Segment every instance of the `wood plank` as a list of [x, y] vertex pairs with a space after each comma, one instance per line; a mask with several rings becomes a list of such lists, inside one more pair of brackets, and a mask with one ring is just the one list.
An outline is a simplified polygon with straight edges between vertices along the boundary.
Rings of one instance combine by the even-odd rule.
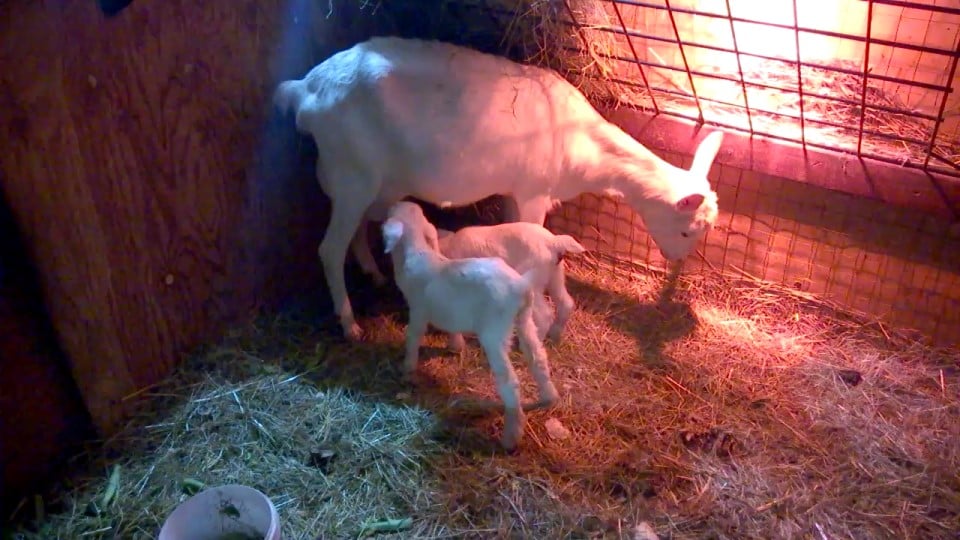
[[107, 20], [94, 3], [17, 2], [0, 5], [0, 60], [6, 68], [0, 77], [0, 124], [7, 128], [0, 154], [4, 190], [38, 264], [43, 289], [59, 338], [71, 361], [73, 374], [99, 432], [111, 434], [129, 405], [125, 397], [155, 383], [169, 373], [184, 353], [298, 285], [288, 277], [297, 275], [296, 260], [316, 267], [316, 238], [306, 234], [286, 241], [284, 228], [293, 223], [308, 227], [324, 217], [313, 205], [320, 192], [314, 179], [298, 177], [290, 166], [265, 169], [258, 159], [273, 81], [270, 73], [285, 2], [140, 0]]

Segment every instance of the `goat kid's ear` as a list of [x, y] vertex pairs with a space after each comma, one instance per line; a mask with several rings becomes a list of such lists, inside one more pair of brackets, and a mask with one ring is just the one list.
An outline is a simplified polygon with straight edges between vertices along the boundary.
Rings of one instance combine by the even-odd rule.
[[396, 246], [403, 234], [403, 223], [391, 217], [382, 224], [382, 232], [385, 248], [384, 253], [390, 254]]
[[694, 212], [701, 206], [705, 199], [704, 195], [699, 193], [696, 193], [685, 196], [676, 203], [676, 210], [683, 212]]

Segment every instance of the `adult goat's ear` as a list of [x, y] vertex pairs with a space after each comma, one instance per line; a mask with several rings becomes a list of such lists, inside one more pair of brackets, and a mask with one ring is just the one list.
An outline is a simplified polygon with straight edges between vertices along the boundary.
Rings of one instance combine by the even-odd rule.
[[382, 233], [385, 247], [384, 252], [387, 253], [392, 253], [403, 234], [403, 223], [398, 220], [393, 218], [388, 218], [382, 225]]
[[706, 178], [723, 142], [724, 135], [722, 131], [715, 131], [706, 136], [696, 150], [695, 155], [690, 170], [693, 174], [701, 177]]

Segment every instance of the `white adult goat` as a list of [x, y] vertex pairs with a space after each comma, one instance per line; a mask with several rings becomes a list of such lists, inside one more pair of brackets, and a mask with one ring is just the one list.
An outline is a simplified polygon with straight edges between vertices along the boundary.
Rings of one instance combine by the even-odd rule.
[[[467, 226], [455, 232], [438, 230], [439, 249], [445, 256], [455, 259], [471, 257], [499, 257], [515, 270], [522, 272], [532, 268], [538, 269], [538, 280], [534, 285], [535, 297], [533, 315], [539, 338], [559, 342], [564, 328], [576, 305], [565, 286], [565, 272], [563, 257], [566, 253], [582, 253], [586, 249], [570, 235], [556, 235], [539, 224], [523, 222], [516, 222], [489, 226]], [[456, 350], [462, 350], [464, 343], [462, 334], [450, 334], [449, 346]], [[555, 320], [544, 295], [545, 290], [549, 291], [551, 297], [558, 307]]]
[[369, 250], [366, 222], [382, 220], [391, 204], [410, 196], [445, 207], [467, 205], [496, 194], [509, 196], [507, 220], [542, 224], [551, 207], [588, 191], [622, 197], [642, 218], [664, 257], [673, 260], [685, 258], [717, 216], [717, 197], [706, 177], [722, 141], [722, 132], [712, 133], [701, 142], [689, 172], [665, 162], [616, 126], [606, 121], [577, 89], [554, 71], [516, 63], [501, 57], [445, 43], [379, 36], [337, 53], [310, 70], [302, 80], [281, 81], [274, 94], [274, 105], [283, 111], [295, 110], [297, 131], [312, 134], [318, 149], [317, 177], [322, 188], [332, 201], [332, 216], [318, 251], [335, 309], [347, 338], [361, 338], [344, 282], [344, 264], [349, 244], [362, 269], [379, 284], [386, 283]]
[[[467, 332], [475, 333], [486, 355], [504, 406], [505, 421], [501, 444], [508, 449], [514, 448], [522, 436], [525, 421], [524, 410], [550, 407], [558, 400], [558, 393], [551, 380], [548, 358], [542, 342], [538, 339], [532, 313], [538, 268], [533, 268], [521, 275], [497, 257], [453, 259], [445, 257], [435, 246], [437, 231], [424, 215], [419, 205], [403, 200], [391, 207], [386, 220], [381, 226], [386, 253], [391, 254], [396, 282], [404, 297], [409, 309], [404, 366], [404, 376], [411, 376], [417, 368], [420, 344], [429, 324], [450, 333]], [[539, 390], [540, 400], [532, 404], [521, 405], [519, 383], [509, 357], [515, 324], [521, 349]]]

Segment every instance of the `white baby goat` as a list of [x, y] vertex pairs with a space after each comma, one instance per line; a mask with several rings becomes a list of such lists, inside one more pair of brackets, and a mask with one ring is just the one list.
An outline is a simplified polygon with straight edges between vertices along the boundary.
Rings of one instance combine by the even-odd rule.
[[[520, 273], [532, 268], [538, 268], [538, 282], [534, 284], [535, 300], [533, 311], [534, 320], [540, 341], [548, 338], [555, 343], [560, 341], [564, 327], [575, 308], [575, 302], [566, 289], [563, 257], [567, 252], [576, 254], [584, 252], [585, 248], [570, 235], [556, 235], [541, 225], [524, 222], [517, 222], [488, 226], [467, 226], [455, 232], [438, 230], [439, 249], [445, 256], [455, 259], [470, 257], [499, 257]], [[462, 334], [450, 334], [449, 345], [455, 350], [462, 350], [464, 343]], [[545, 290], [549, 291], [551, 297], [558, 307], [555, 321], [544, 294]]]
[[379, 284], [386, 282], [370, 253], [366, 222], [383, 220], [388, 207], [410, 196], [445, 207], [460, 207], [496, 194], [507, 195], [507, 220], [543, 224], [547, 212], [558, 203], [589, 192], [621, 197], [639, 214], [664, 257], [673, 260], [685, 258], [717, 216], [717, 197], [706, 177], [721, 144], [723, 133], [714, 131], [701, 142], [689, 171], [669, 164], [598, 113], [581, 92], [554, 71], [516, 63], [505, 58], [445, 43], [379, 36], [328, 57], [299, 80], [285, 80], [277, 86], [273, 100], [278, 110], [295, 112], [297, 131], [311, 134], [318, 148], [317, 178], [332, 203], [332, 215], [318, 251], [330, 293], [346, 338], [361, 338], [344, 282], [344, 263], [349, 246], [365, 273]]
[[[388, 219], [381, 225], [386, 253], [391, 253], [396, 281], [409, 307], [404, 366], [404, 376], [411, 376], [417, 368], [420, 344], [429, 324], [447, 332], [471, 332], [477, 335], [495, 379], [498, 392], [504, 404], [505, 421], [501, 444], [506, 450], [516, 447], [524, 431], [524, 410], [550, 407], [558, 400], [558, 393], [551, 380], [547, 354], [541, 341], [537, 339], [532, 313], [537, 267], [521, 275], [499, 258], [480, 258], [448, 259], [433, 246], [438, 233], [417, 204], [404, 201], [395, 204], [388, 212]], [[518, 379], [509, 358], [515, 323], [521, 349], [539, 390], [540, 401], [530, 404], [521, 404]]]

